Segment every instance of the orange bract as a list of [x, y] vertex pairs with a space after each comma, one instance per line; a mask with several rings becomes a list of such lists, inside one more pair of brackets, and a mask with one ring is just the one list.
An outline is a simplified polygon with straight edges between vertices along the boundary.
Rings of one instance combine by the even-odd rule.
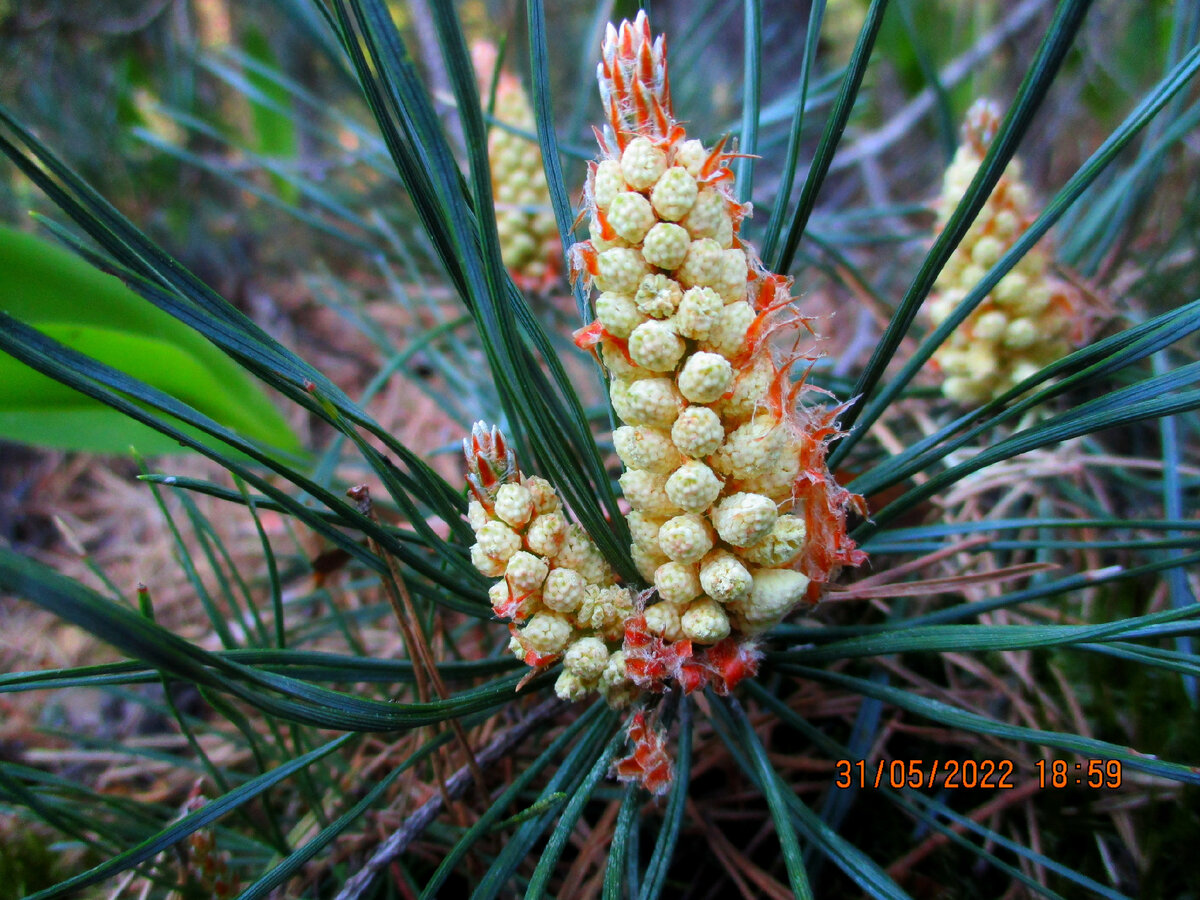
[[637, 781], [649, 792], [657, 796], [664, 794], [672, 783], [674, 775], [673, 763], [666, 747], [666, 734], [661, 728], [648, 726], [643, 712], [639, 711], [630, 719], [627, 734], [634, 747], [631, 755], [614, 763], [618, 779], [624, 781]]

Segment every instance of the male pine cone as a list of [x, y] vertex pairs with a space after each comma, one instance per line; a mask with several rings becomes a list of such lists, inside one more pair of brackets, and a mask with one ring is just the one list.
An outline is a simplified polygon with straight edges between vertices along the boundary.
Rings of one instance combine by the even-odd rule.
[[[1080, 306], [1079, 291], [1050, 272], [1050, 255], [1042, 245], [1030, 250], [936, 351], [932, 361], [943, 376], [943, 392], [948, 399], [967, 404], [981, 403], [1000, 395], [1066, 354], [1078, 338]], [[1030, 190], [1022, 179], [1020, 161], [1013, 159], [963, 239], [940, 272], [926, 308], [932, 326], [941, 324], [1001, 257], [1019, 239], [1034, 219]], [[963, 140], [945, 174], [942, 193], [937, 202], [939, 231], [967, 190], [998, 128], [1000, 116], [993, 102], [978, 99], [968, 111], [963, 128]]]
[[[531, 133], [536, 132], [536, 122], [529, 99], [516, 76], [504, 69], [496, 73], [497, 51], [495, 45], [481, 41], [472, 46], [472, 57], [484, 104], [494, 95], [493, 115], [497, 123], [489, 130], [488, 147], [492, 186], [496, 207], [497, 227], [502, 259], [514, 282], [523, 290], [546, 291], [557, 283], [561, 273], [562, 250], [540, 152], [536, 143], [503, 127], [507, 125]], [[493, 93], [491, 81], [494, 72], [496, 77]]]
[[535, 668], [564, 661], [556, 691], [569, 700], [599, 690], [614, 707], [677, 683], [690, 692], [708, 684], [723, 694], [758, 667], [755, 639], [804, 601], [815, 602], [838, 569], [866, 559], [846, 534], [847, 511], [861, 501], [837, 485], [824, 459], [839, 408], [799, 407], [790, 367], [802, 355], [778, 356], [770, 336], [809, 327], [792, 306], [791, 279], [767, 272], [752, 248], [738, 237], [741, 223], [750, 210], [732, 197], [731, 155], [689, 139], [671, 112], [664, 39], [652, 40], [644, 14], [606, 33], [598, 77], [609, 126], [600, 140], [603, 158], [589, 166], [585, 202], [591, 237], [570, 250], [573, 275], [599, 287], [595, 321], [575, 334], [578, 345], [596, 349], [611, 378], [612, 406], [623, 424], [612, 437], [626, 470], [619, 480], [630, 511], [631, 556], [650, 589], [635, 595], [617, 580], [583, 530], [566, 523], [549, 483], [522, 477], [498, 433], [477, 427], [466, 448], [472, 492], [473, 560], [483, 574], [501, 578], [490, 592], [496, 614], [511, 620], [513, 653]]
[[791, 279], [766, 272], [752, 247], [739, 238], [740, 225], [751, 209], [733, 199], [730, 155], [688, 137], [671, 110], [664, 37], [653, 41], [643, 13], [634, 22], [608, 28], [598, 75], [609, 126], [600, 140], [603, 157], [591, 165], [584, 198], [591, 238], [571, 249], [573, 274], [597, 286], [596, 321], [576, 335], [581, 346], [596, 346], [611, 378], [610, 399], [622, 426], [614, 432], [614, 445], [626, 469], [620, 483], [631, 507], [632, 555], [641, 575], [656, 588], [658, 600], [644, 609], [648, 629], [666, 640], [713, 644], [731, 635], [743, 640], [770, 628], [804, 599], [816, 601], [823, 585], [842, 564], [859, 564], [864, 558], [845, 534], [846, 510], [855, 499], [837, 485], [825, 466], [825, 443], [835, 432], [830, 411], [795, 408], [798, 389], [789, 376], [794, 358], [780, 359], [767, 340], [772, 334], [808, 326], [792, 306]]

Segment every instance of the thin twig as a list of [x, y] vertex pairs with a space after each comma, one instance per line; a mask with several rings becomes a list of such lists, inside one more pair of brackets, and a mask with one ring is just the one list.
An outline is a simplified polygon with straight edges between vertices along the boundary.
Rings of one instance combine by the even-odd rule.
[[886, 570], [855, 582], [853, 587], [860, 588], [874, 587], [883, 584], [891, 583], [910, 573], [934, 566], [949, 556], [990, 543], [994, 539], [986, 534], [958, 542], [905, 563], [894, 566]]
[[[347, 881], [334, 900], [356, 900], [368, 891], [377, 873], [405, 852], [409, 846], [437, 817], [445, 807], [446, 801], [441, 794], [435, 794], [405, 820], [402, 826], [380, 845], [359, 871]], [[533, 731], [541, 722], [559, 712], [566, 704], [554, 697], [534, 708], [527, 717], [508, 729], [474, 756], [479, 766], [487, 766], [502, 758]], [[469, 767], [464, 766], [453, 773], [446, 781], [446, 791], [450, 798], [456, 798], [462, 794], [473, 779]]]
[[830, 601], [839, 601], [907, 596], [919, 596], [927, 594], [953, 592], [967, 586], [981, 583], [992, 584], [1027, 576], [1038, 572], [1056, 569], [1057, 565], [1049, 563], [1027, 563], [976, 574], [937, 578], [899, 584], [870, 586], [860, 589], [855, 584], [845, 590], [831, 589], [826, 599]]
[[[984, 35], [967, 51], [947, 64], [939, 74], [940, 81], [947, 88], [952, 88], [971, 73], [981, 61], [987, 58], [1008, 40], [1025, 30], [1030, 23], [1048, 5], [1048, 0], [1027, 0], [1018, 6], [993, 29]], [[898, 141], [932, 109], [936, 102], [936, 95], [932, 87], [927, 87], [897, 113], [889, 118], [885, 126], [858, 139], [843, 153], [836, 156], [831, 166], [831, 171], [843, 170], [858, 164], [861, 160], [878, 155]]]
[[[394, 558], [383, 550], [374, 539], [368, 536], [369, 549], [386, 562], [389, 577], [381, 579], [394, 613], [402, 630], [410, 655], [416, 655], [414, 669], [419, 695], [426, 690], [421, 671], [429, 678], [440, 700], [446, 700], [449, 696], [424, 633], [420, 626], [415, 607]], [[466, 761], [472, 773], [481, 797], [486, 796], [486, 786], [482, 773], [472, 755], [470, 744], [460, 722], [455, 717], [448, 722], [464, 752]], [[356, 503], [360, 511], [374, 520], [375, 516], [367, 485], [361, 484], [349, 489], [348, 494]], [[420, 695], [421, 702], [426, 702], [429, 697]]]

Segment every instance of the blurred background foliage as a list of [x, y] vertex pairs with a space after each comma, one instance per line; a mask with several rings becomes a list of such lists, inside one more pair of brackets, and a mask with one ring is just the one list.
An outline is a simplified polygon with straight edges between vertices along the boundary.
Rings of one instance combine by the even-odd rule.
[[[294, 0], [235, 4], [219, 0], [67, 3], [11, 0], [0, 12], [0, 95], [89, 181], [221, 292], [247, 307], [260, 287], [311, 269], [314, 257], [337, 269], [355, 263], [366, 223], [345, 221], [320, 203], [344, 202], [356, 213], [405, 221], [406, 200], [363, 161], [382, 152], [367, 125], [356, 85], [310, 5]], [[1045, 2], [896, 2], [882, 24], [872, 64], [813, 228], [847, 252], [882, 239], [918, 254], [926, 233], [919, 227], [891, 228], [911, 207], [931, 199], [955, 146], [962, 115], [976, 96], [1011, 97], [1022, 72], [1011, 61], [1028, 56]], [[1027, 172], [1043, 190], [1060, 183], [1128, 111], [1129, 100], [1153, 84], [1171, 54], [1176, 17], [1195, 14], [1170, 2], [1135, 4], [1098, 1], [1021, 153]], [[654, 20], [671, 37], [676, 101], [692, 131], [707, 138], [740, 131], [742, 18], [738, 4], [703, 0], [697, 4], [655, 2]], [[1138, 261], [1139, 242], [1169, 256], [1182, 250], [1168, 236], [1189, 234], [1193, 147], [1176, 139], [1142, 174], [1128, 201], [1140, 207], [1103, 258], [1059, 228], [1066, 261], [1088, 275]], [[594, 62], [569, 49], [593, 44], [603, 22], [635, 12], [636, 4], [566, 1], [548, 9], [558, 132], [568, 155], [590, 159], [590, 125], [601, 112], [590, 79]], [[768, 210], [777, 196], [790, 123], [807, 13], [805, 6], [770, 0], [763, 3], [763, 105], [753, 199]], [[867, 0], [832, 0], [826, 11], [807, 147], [816, 145], [821, 117], [867, 10]], [[467, 34], [524, 46], [524, 17], [512, 2], [459, 2]], [[393, 3], [394, 16], [434, 85], [445, 78], [435, 38], [405, 4]], [[0, 206], [6, 220], [32, 229], [25, 212], [46, 204], [13, 169], [4, 170]], [[1170, 282], [1145, 291], [1147, 299], [1169, 305], [1191, 296], [1195, 269], [1172, 267]], [[289, 224], [282, 212], [337, 225], [334, 233]], [[1143, 142], [1149, 148], [1171, 128], [1164, 116]], [[1164, 171], [1180, 189], [1149, 190]], [[566, 166], [569, 188], [579, 189], [581, 166]], [[504, 62], [520, 73], [526, 62], [515, 51]], [[1114, 171], [1091, 191], [1097, 199], [1118, 175]], [[752, 240], [766, 222], [762, 214], [748, 223]], [[907, 259], [890, 252], [888, 262], [903, 274]], [[1081, 202], [1066, 223], [1087, 213]]]

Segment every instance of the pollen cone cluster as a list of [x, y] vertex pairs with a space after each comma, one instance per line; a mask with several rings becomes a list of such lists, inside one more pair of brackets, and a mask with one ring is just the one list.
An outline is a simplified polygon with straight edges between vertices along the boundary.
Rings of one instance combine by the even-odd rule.
[[[644, 14], [606, 34], [598, 77], [609, 126], [599, 137], [603, 157], [589, 167], [585, 203], [591, 238], [571, 248], [572, 276], [598, 288], [595, 321], [575, 334], [578, 345], [596, 350], [611, 379], [611, 402], [622, 424], [613, 434], [616, 451], [627, 469], [619, 480], [630, 511], [631, 557], [649, 588], [636, 594], [621, 585], [581, 528], [567, 524], [551, 487], [539, 478], [522, 478], [498, 434], [477, 427], [466, 448], [472, 491], [470, 519], [477, 538], [471, 557], [482, 573], [500, 579], [491, 591], [494, 610], [512, 621], [513, 651], [534, 668], [563, 660], [558, 695], [572, 700], [598, 690], [616, 707], [677, 684], [688, 692], [707, 686], [722, 694], [756, 671], [760, 655], [754, 640], [804, 601], [815, 603], [837, 569], [866, 559], [846, 534], [847, 509], [860, 501], [836, 484], [824, 460], [839, 409], [796, 407], [802, 383], [790, 377], [800, 334], [809, 335], [806, 320], [792, 309], [791, 279], [769, 273], [737, 233], [750, 208], [733, 199], [730, 155], [688, 138], [671, 113], [664, 38], [653, 41]], [[791, 333], [791, 356], [778, 356], [768, 339]], [[631, 771], [661, 769], [647, 750]]]
[[529, 666], [539, 669], [561, 660], [564, 668], [555, 685], [560, 697], [574, 700], [599, 691], [614, 708], [626, 706], [641, 692], [626, 676], [624, 654], [621, 650], [626, 620], [634, 614], [634, 599], [628, 590], [615, 583], [615, 576], [594, 543], [578, 525], [567, 521], [555, 490], [546, 479], [522, 476], [514, 455], [497, 429], [477, 423], [464, 445], [471, 493], [468, 518], [477, 539], [471, 550], [472, 563], [484, 575], [497, 578], [489, 593], [495, 614], [510, 621], [510, 651]]
[[[950, 399], [963, 403], [981, 403], [1001, 394], [1070, 351], [1079, 308], [1079, 294], [1073, 286], [1051, 275], [1049, 253], [1040, 245], [1028, 252], [932, 357], [944, 377], [943, 392]], [[1022, 182], [1019, 161], [1013, 160], [939, 277], [926, 309], [934, 327], [944, 321], [1000, 257], [1012, 246], [1034, 220], [1029, 188]], [[937, 205], [939, 231], [944, 225], [969, 186], [999, 125], [999, 114], [993, 103], [982, 99], [970, 108], [963, 129], [963, 141], [944, 177], [943, 190]]]
[[767, 338], [808, 326], [792, 308], [791, 280], [766, 272], [754, 251], [737, 236], [749, 208], [733, 199], [730, 155], [690, 139], [672, 116], [664, 38], [652, 39], [644, 13], [635, 22], [608, 28], [598, 75], [609, 126], [599, 138], [603, 156], [589, 170], [585, 201], [591, 239], [571, 248], [572, 274], [601, 291], [595, 301], [596, 321], [576, 334], [577, 344], [596, 348], [611, 378], [611, 402], [623, 425], [613, 433], [616, 450], [627, 469], [619, 481], [631, 507], [632, 555], [642, 577], [656, 589], [639, 622], [627, 630], [626, 648], [635, 682], [674, 678], [691, 687], [696, 648], [708, 646], [708, 669], [730, 670], [730, 651], [751, 646], [748, 640], [774, 625], [805, 599], [814, 602], [837, 567], [863, 560], [845, 533], [845, 513], [852, 498], [834, 482], [825, 465], [825, 441], [835, 433], [830, 412], [797, 411], [790, 358], [778, 358]]
[[[494, 125], [489, 131], [488, 148], [502, 259], [514, 282], [525, 291], [546, 291], [559, 279], [562, 254], [559, 236], [538, 145], [534, 142]], [[500, 71], [496, 78], [493, 114], [496, 121], [528, 132], [536, 132], [535, 117], [527, 96], [518, 79], [508, 71]], [[487, 42], [477, 42], [471, 50], [483, 102], [487, 104], [492, 92], [490, 82], [496, 67], [497, 53], [495, 46]]]

